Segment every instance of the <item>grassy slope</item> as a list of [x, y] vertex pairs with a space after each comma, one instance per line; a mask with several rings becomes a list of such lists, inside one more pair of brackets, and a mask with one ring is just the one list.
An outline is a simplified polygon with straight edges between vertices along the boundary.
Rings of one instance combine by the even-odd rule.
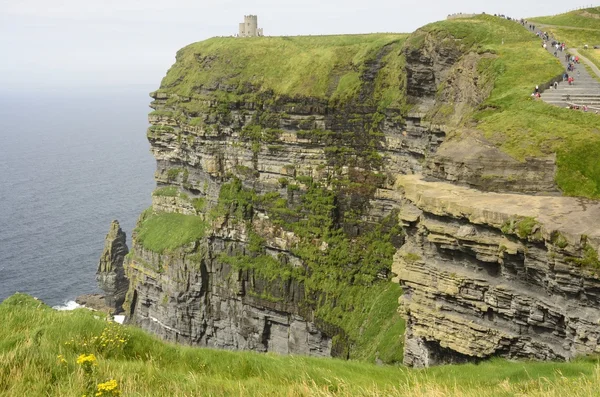
[[[591, 48], [585, 51], [582, 50], [582, 55], [586, 56], [589, 59], [599, 68], [600, 68], [600, 49], [595, 49]], [[600, 80], [600, 76], [596, 76], [599, 78]], [[590, 74], [594, 75], [593, 73]]]
[[[419, 371], [396, 367], [380, 367], [364, 363], [322, 359], [188, 348], [164, 343], [135, 328], [116, 328], [120, 338], [128, 342], [122, 344], [106, 341], [107, 347], [90, 342], [94, 336], [100, 336], [108, 325], [94, 313], [86, 310], [71, 312], [58, 312], [25, 295], [15, 295], [0, 304], [0, 392], [2, 396], [68, 396], [83, 395], [88, 384], [92, 389], [98, 384], [114, 378], [125, 396], [191, 396], [200, 394], [210, 396], [250, 395], [289, 396], [361, 396], [385, 395], [394, 396], [414, 395], [419, 396], [511, 396], [524, 394], [535, 396], [594, 395], [600, 385], [600, 371], [594, 359], [571, 363], [512, 363], [496, 360], [480, 365], [448, 366]], [[75, 359], [82, 353], [94, 353], [98, 364], [91, 375], [86, 375]]]
[[600, 7], [594, 7], [596, 8], [591, 8], [579, 10], [553, 16], [534, 17], [529, 19], [530, 23], [535, 23], [549, 25], [563, 26], [594, 29], [598, 29], [598, 25], [600, 22]]
[[[215, 38], [192, 44], [180, 50], [177, 54], [177, 61], [168, 72], [161, 84], [161, 91], [173, 92], [190, 97], [198, 92], [199, 87], [209, 88], [221, 84], [236, 88], [238, 93], [243, 92], [245, 85], [250, 85], [258, 92], [272, 91], [277, 95], [313, 97], [323, 99], [346, 96], [354, 92], [360, 85], [359, 74], [365, 61], [373, 58], [382, 47], [390, 44], [398, 48], [407, 35], [399, 34], [371, 34], [365, 35], [315, 36], [244, 38]], [[398, 81], [392, 81], [393, 85], [398, 85]]]
[[575, 112], [548, 105], [540, 101], [531, 101], [530, 95], [534, 87], [549, 81], [562, 73], [562, 67], [549, 53], [542, 49], [538, 39], [517, 23], [490, 16], [481, 16], [473, 19], [445, 21], [425, 26], [424, 30], [448, 32], [473, 44], [480, 51], [491, 51], [500, 55], [485, 72], [494, 74], [495, 84], [491, 94], [474, 117], [477, 122], [476, 128], [505, 152], [517, 159], [524, 159], [528, 157], [541, 157], [557, 153], [558, 169], [556, 180], [560, 188], [568, 195], [600, 198], [600, 167], [597, 161], [600, 156], [600, 139], [599, 120], [597, 115]]

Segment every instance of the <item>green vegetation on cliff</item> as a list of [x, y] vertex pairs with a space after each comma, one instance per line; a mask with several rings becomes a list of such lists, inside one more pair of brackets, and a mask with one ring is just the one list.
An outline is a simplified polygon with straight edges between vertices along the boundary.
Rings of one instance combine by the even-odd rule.
[[[532, 100], [530, 96], [536, 85], [543, 86], [564, 73], [559, 61], [541, 47], [539, 38], [517, 23], [492, 16], [479, 16], [474, 18], [452, 20], [433, 23], [422, 28], [416, 33], [417, 37], [425, 32], [440, 36], [451, 35], [466, 47], [478, 52], [491, 52], [498, 56], [493, 60], [481, 60], [492, 65], [482, 65], [482, 70], [494, 80], [494, 89], [465, 127], [480, 130], [488, 140], [517, 160], [524, 160], [529, 157], [546, 157], [557, 154], [558, 171], [556, 177], [556, 182], [566, 195], [600, 198], [600, 167], [597, 160], [600, 156], [600, 135], [598, 131], [599, 118], [595, 114], [578, 112], [549, 105], [541, 101]], [[415, 37], [410, 37], [407, 43], [415, 43]]]
[[[392, 258], [396, 250], [392, 242], [403, 234], [397, 225], [393, 214], [377, 225], [363, 226], [364, 232], [359, 236], [351, 236], [343, 231], [343, 225], [335, 215], [339, 210], [345, 194], [339, 186], [328, 188], [312, 181], [303, 179], [308, 184], [300, 199], [290, 202], [275, 192], [259, 195], [250, 189], [244, 188], [239, 179], [234, 178], [232, 182], [223, 185], [218, 205], [212, 211], [212, 217], [227, 216], [230, 222], [246, 222], [249, 228], [257, 206], [267, 212], [275, 225], [291, 232], [300, 240], [290, 252], [304, 262], [303, 268], [293, 268], [265, 253], [264, 241], [256, 233], [251, 232], [247, 252], [236, 255], [221, 255], [220, 260], [239, 270], [252, 270], [255, 275], [271, 282], [293, 279], [304, 286], [307, 296], [304, 305], [314, 311], [316, 319], [338, 329], [334, 349], [340, 355], [374, 361], [378, 357], [386, 363], [401, 362], [404, 328], [404, 321], [397, 311], [397, 305], [401, 290], [399, 285], [389, 283], [388, 276], [391, 271]], [[355, 224], [364, 208], [356, 207], [343, 213], [348, 224]], [[365, 190], [367, 184], [356, 184]]]
[[389, 64], [389, 68], [377, 81], [377, 97], [387, 105], [401, 100], [400, 84], [400, 52], [402, 44], [407, 35], [399, 34], [369, 34], [365, 35], [275, 37], [250, 38], [242, 40], [234, 38], [214, 38], [187, 46], [177, 53], [177, 61], [169, 70], [162, 82], [159, 92], [172, 93], [187, 97], [202, 98], [206, 96], [206, 91], [219, 90], [215, 95], [220, 95], [224, 101], [230, 102], [236, 98], [253, 99], [265, 93], [276, 96], [313, 98], [321, 100], [344, 100], [356, 94], [362, 86], [361, 76], [372, 62], [383, 56]]
[[595, 360], [580, 360], [570, 363], [518, 363], [496, 360], [478, 365], [458, 365], [419, 370], [380, 366], [357, 362], [241, 352], [232, 352], [183, 347], [162, 342], [137, 328], [116, 326], [106, 322], [98, 313], [82, 309], [71, 312], [59, 312], [28, 296], [18, 294], [0, 303], [0, 394], [4, 396], [78, 396], [88, 393], [98, 396], [118, 395], [110, 389], [126, 396], [190, 396], [199, 394], [214, 396], [246, 395], [251, 396], [408, 396], [510, 396], [521, 395], [547, 397], [574, 395], [596, 395], [600, 382], [600, 368]]
[[165, 251], [173, 250], [200, 239], [204, 236], [207, 225], [201, 218], [196, 216], [173, 213], [163, 213], [153, 214], [151, 210], [147, 210], [138, 223], [136, 230], [136, 241], [145, 248], [154, 252], [161, 253]]
[[576, 10], [562, 14], [551, 16], [542, 16], [529, 18], [530, 22], [539, 24], [571, 27], [575, 27], [581, 29], [599, 29], [600, 21], [600, 7], [595, 7], [593, 8], [589, 8]]

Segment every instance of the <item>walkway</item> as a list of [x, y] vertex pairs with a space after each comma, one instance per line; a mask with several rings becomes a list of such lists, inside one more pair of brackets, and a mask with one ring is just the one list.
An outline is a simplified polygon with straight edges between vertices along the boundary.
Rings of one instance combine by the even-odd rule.
[[[600, 76], [600, 70], [590, 61], [586, 58], [581, 56], [575, 48], [569, 49], [568, 47], [564, 52], [558, 51], [558, 58], [566, 72], [567, 64], [564, 56], [568, 53], [575, 56], [579, 56], [580, 60], [580, 64], [575, 65], [576, 70], [568, 73], [575, 79], [574, 84], [570, 85], [566, 82], [559, 82], [558, 89], [550, 88], [546, 89], [541, 95], [541, 99], [550, 104], [562, 107], [568, 107], [570, 104], [583, 105], [600, 110], [600, 82], [590, 75], [583, 63], [590, 65], [591, 69]], [[550, 38], [547, 48], [549, 53], [554, 54], [555, 49], [550, 44], [556, 39]], [[538, 30], [544, 30], [545, 26], [541, 25]]]

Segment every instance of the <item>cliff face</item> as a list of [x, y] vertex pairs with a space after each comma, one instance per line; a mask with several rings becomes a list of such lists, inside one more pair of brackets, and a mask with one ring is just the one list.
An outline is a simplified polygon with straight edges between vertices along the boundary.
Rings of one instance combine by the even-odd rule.
[[[405, 43], [405, 37], [381, 35], [313, 38], [273, 38], [254, 41], [215, 39], [183, 48], [153, 99], [148, 136], [157, 166], [153, 206], [140, 217], [125, 267], [130, 284], [125, 304], [130, 321], [169, 340], [211, 347], [359, 358], [421, 366], [498, 356], [546, 359], [563, 358], [596, 351], [595, 308], [598, 237], [597, 226], [587, 224], [586, 218], [600, 215], [597, 204], [547, 195], [557, 193], [555, 156], [517, 160], [503, 152], [476, 128], [472, 118], [493, 91], [497, 53], [475, 48], [452, 35], [419, 31]], [[399, 283], [404, 291], [398, 313]], [[270, 63], [274, 55], [289, 62]], [[538, 198], [513, 193], [546, 194]]]
[[[371, 48], [360, 45], [356, 51], [370, 51], [361, 63], [335, 66], [347, 71], [332, 70], [325, 97], [300, 95], [278, 95], [273, 92], [222, 81], [196, 88], [197, 92], [187, 97], [173, 92], [177, 87], [154, 92], [148, 137], [157, 161], [156, 179], [158, 187], [153, 197], [153, 207], [139, 221], [127, 271], [131, 286], [128, 297], [131, 321], [165, 338], [186, 343], [225, 348], [329, 356], [351, 356], [361, 335], [379, 324], [364, 324], [379, 296], [363, 297], [370, 286], [381, 292], [389, 306], [381, 333], [403, 322], [395, 309], [399, 288], [389, 283], [392, 256], [402, 239], [392, 216], [396, 203], [374, 197], [377, 188], [388, 184], [388, 177], [397, 172], [420, 172], [424, 158], [443, 142], [444, 131], [413, 117], [403, 119], [398, 98], [396, 107], [381, 108], [382, 94], [391, 89], [400, 93], [404, 84], [394, 67], [401, 62], [402, 36]], [[169, 216], [179, 216], [180, 223], [167, 233], [186, 234], [181, 222], [192, 220], [203, 232], [195, 238], [167, 248], [157, 247], [148, 236]], [[357, 78], [358, 85], [343, 96], [339, 86], [348, 76]], [[190, 63], [204, 65], [218, 55], [195, 54], [188, 59]], [[365, 342], [361, 354], [386, 356]], [[189, 55], [180, 53], [178, 63], [170, 73], [184, 67]], [[402, 346], [398, 333], [388, 335], [392, 346]], [[390, 353], [390, 362], [400, 360], [401, 347]], [[231, 92], [231, 98], [223, 100], [223, 92]], [[376, 248], [369, 243], [378, 239]]]
[[599, 352], [600, 316], [598, 289], [600, 285], [598, 251], [600, 244], [600, 228], [590, 219], [600, 219], [600, 203], [580, 199], [557, 197], [538, 197], [509, 194], [484, 193], [439, 182], [426, 182], [413, 176], [399, 178], [397, 184], [404, 201], [400, 217], [407, 233], [406, 243], [396, 254], [393, 268], [404, 290], [401, 307], [406, 314], [407, 324], [405, 363], [412, 366], [422, 366], [487, 358], [492, 356], [546, 360], [566, 359]]

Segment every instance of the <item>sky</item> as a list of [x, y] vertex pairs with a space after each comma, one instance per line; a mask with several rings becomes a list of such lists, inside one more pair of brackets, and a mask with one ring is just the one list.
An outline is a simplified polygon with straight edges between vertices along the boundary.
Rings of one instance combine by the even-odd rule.
[[547, 0], [542, 3], [528, 0], [502, 0], [492, 4], [479, 0], [431, 0], [427, 1], [385, 0], [305, 0], [301, 1], [271, 0], [101, 0], [0, 0], [0, 91], [19, 91], [23, 92], [73, 90], [117, 89], [127, 86], [145, 86], [158, 88], [160, 81], [174, 60], [176, 51], [187, 44], [212, 37], [234, 35], [245, 14], [258, 14], [259, 27], [264, 27], [265, 35], [294, 35], [387, 32], [411, 32], [428, 23], [443, 19], [449, 14], [458, 12], [469, 13], [473, 12], [500, 13], [515, 17], [550, 15], [589, 5], [590, 1], [571, 1]]

